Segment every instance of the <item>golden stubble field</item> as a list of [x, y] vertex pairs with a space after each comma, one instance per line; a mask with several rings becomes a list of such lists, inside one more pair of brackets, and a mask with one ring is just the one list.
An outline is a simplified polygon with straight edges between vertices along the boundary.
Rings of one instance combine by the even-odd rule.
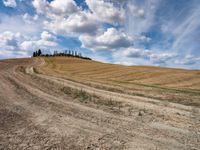
[[37, 70], [42, 73], [61, 77], [67, 79], [73, 80], [79, 82], [95, 87], [109, 90], [110, 91], [115, 91], [121, 93], [125, 93], [133, 95], [154, 98], [165, 101], [174, 102], [183, 104], [187, 105], [200, 106], [200, 71], [196, 71], [177, 69], [163, 68], [157, 67], [135, 66], [126, 66], [109, 64], [93, 61], [84, 60], [80, 59], [72, 58], [56, 57], [58, 58], [45, 58], [46, 64]]

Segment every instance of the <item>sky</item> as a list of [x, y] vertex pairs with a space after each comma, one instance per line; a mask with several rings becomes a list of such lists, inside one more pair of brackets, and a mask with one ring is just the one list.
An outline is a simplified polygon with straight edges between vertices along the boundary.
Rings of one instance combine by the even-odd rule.
[[80, 52], [84, 55], [99, 61], [117, 64], [130, 65], [136, 65], [155, 66], [190, 69], [200, 69], [200, 0], [0, 0], [0, 59], [30, 57], [34, 51], [40, 48], [45, 53], [53, 53], [54, 50], [60, 51], [69, 50], [75, 50]]

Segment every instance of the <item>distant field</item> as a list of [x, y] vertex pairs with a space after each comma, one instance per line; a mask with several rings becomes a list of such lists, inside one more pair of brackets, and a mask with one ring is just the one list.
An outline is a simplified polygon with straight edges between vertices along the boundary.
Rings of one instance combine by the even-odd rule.
[[77, 81], [97, 88], [104, 89], [121, 93], [125, 93], [133, 95], [153, 98], [161, 100], [184, 104], [185, 105], [200, 106], [200, 71], [196, 71], [176, 69], [163, 68], [157, 67], [135, 66], [127, 66], [117, 65], [102, 63], [94, 61], [84, 60], [75, 58], [57, 57], [51, 58], [45, 58], [46, 65], [35, 69], [40, 73]]

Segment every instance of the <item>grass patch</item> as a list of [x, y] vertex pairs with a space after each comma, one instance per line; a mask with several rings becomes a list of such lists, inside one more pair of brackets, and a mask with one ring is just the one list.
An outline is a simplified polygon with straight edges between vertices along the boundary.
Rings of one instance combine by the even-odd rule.
[[65, 87], [61, 88], [61, 91], [73, 98], [76, 99], [77, 99], [81, 102], [86, 102], [90, 100], [92, 96], [84, 91], [83, 90], [79, 90], [68, 87]]
[[78, 99], [82, 102], [84, 102], [91, 99], [91, 95], [90, 95], [84, 91], [80, 90], [81, 91], [76, 90], [74, 96], [75, 94], [75, 98], [80, 98]]
[[76, 99], [80, 102], [83, 103], [90, 103], [94, 104], [99, 107], [105, 107], [110, 109], [115, 112], [120, 112], [122, 107], [122, 102], [119, 102], [112, 99], [105, 99], [94, 94], [91, 94], [86, 92], [82, 90], [79, 90], [68, 87], [65, 87], [61, 88], [61, 91], [68, 95], [74, 99]]

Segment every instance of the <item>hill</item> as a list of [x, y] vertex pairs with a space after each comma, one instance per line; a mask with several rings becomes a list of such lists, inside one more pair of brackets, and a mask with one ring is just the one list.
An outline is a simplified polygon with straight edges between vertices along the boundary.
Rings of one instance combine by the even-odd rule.
[[162, 68], [158, 67], [138, 66], [126, 66], [110, 64], [73, 58], [59, 57], [54, 57], [50, 58], [45, 58], [46, 65], [43, 66], [38, 69], [41, 73], [50, 75], [54, 76], [58, 76], [63, 78], [72, 80], [89, 85], [95, 87], [108, 90], [113, 91], [135, 95], [154, 98], [166, 101], [174, 102], [183, 104], [188, 105], [200, 106], [200, 71], [185, 70], [179, 69]]
[[199, 71], [193, 71], [153, 67], [142, 67], [136, 66], [130, 67], [103, 63], [90, 60], [64, 57], [33, 57], [35, 58], [16, 59], [0, 61], [0, 149], [59, 149], [63, 150], [68, 149], [102, 149], [108, 150], [112, 149], [116, 150], [129, 149], [176, 149], [180, 150], [187, 149], [200, 149], [199, 141], [200, 139], [199, 129], [200, 131], [199, 84]]

